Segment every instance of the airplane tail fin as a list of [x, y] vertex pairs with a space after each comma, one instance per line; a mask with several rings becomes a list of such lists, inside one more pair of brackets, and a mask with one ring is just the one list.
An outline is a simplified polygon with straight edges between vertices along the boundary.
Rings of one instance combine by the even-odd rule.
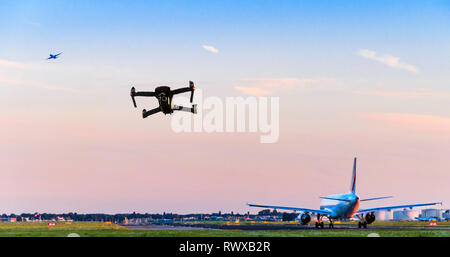
[[354, 161], [353, 168], [353, 172], [352, 176], [351, 185], [350, 190], [351, 188], [351, 193], [353, 193], [354, 194], [356, 190], [356, 165], [357, 159], [355, 156]]

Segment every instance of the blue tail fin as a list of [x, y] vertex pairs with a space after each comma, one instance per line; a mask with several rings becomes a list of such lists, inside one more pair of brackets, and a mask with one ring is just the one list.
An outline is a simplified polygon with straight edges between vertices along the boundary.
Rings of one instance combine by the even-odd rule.
[[354, 194], [356, 190], [356, 165], [357, 159], [355, 156], [354, 160], [353, 169], [353, 173], [351, 183], [351, 193], [353, 193]]

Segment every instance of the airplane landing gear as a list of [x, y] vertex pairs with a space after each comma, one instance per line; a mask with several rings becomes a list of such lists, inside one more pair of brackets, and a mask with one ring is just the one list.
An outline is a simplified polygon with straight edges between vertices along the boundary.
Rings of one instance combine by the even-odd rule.
[[358, 224], [358, 228], [367, 228], [367, 222], [365, 221], [359, 221]]
[[332, 219], [330, 219], [329, 229], [330, 227], [330, 229], [334, 228], [334, 224]]
[[317, 221], [319, 222], [315, 222], [315, 228], [324, 228], [324, 223], [321, 221]]
[[357, 215], [358, 219], [359, 217], [358, 228], [367, 228], [368, 223], [365, 219], [363, 215], [361, 214], [362, 215]]
[[324, 224], [322, 220], [322, 218], [320, 214], [317, 214], [317, 221], [315, 223], [315, 228], [324, 228]]

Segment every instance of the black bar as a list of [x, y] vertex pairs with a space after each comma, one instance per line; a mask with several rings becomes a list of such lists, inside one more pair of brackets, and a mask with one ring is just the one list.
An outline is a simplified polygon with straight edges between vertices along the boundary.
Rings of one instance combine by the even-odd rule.
[[390, 238], [386, 237], [372, 238], [365, 237], [357, 238], [341, 237], [311, 238], [291, 237], [293, 238], [270, 237], [178, 237], [165, 238], [161, 237], [151, 238], [81, 238], [0, 238], [0, 243], [5, 247], [18, 251], [29, 250], [33, 253], [59, 253], [63, 255], [67, 253], [74, 254], [84, 254], [81, 256], [90, 256], [97, 253], [102, 255], [109, 254], [129, 256], [137, 255], [142, 256], [280, 256], [280, 254], [295, 254], [295, 256], [319, 256], [330, 255], [361, 256], [377, 254], [388, 255], [399, 254], [403, 255], [411, 253], [426, 253], [427, 255], [441, 251], [445, 252], [447, 245], [450, 241], [449, 237], [437, 238]]

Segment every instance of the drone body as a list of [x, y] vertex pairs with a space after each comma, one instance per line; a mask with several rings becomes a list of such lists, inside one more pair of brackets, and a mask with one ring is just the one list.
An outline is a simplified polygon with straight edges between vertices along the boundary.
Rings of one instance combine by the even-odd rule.
[[189, 87], [182, 88], [173, 90], [167, 86], [161, 86], [156, 88], [154, 92], [137, 92], [133, 86], [130, 93], [134, 106], [137, 107], [135, 100], [135, 96], [152, 97], [156, 97], [159, 103], [159, 107], [148, 111], [144, 109], [142, 113], [143, 117], [144, 118], [157, 113], [162, 112], [165, 114], [171, 114], [175, 111], [182, 111], [194, 113], [197, 113], [197, 106], [193, 104], [191, 108], [181, 106], [173, 105], [173, 96], [180, 93], [191, 92], [191, 96], [190, 101], [192, 104], [195, 87], [194, 84], [191, 80], [189, 83]]

